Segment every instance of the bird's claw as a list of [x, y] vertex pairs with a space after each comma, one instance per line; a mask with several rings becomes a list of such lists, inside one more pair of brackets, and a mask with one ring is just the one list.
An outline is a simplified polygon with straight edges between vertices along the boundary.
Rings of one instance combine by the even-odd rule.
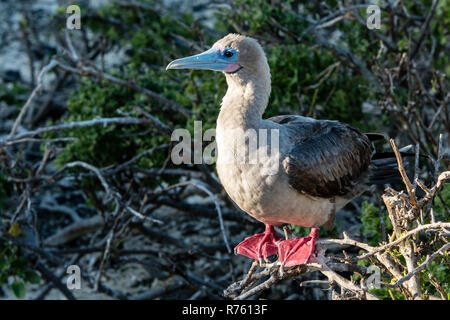
[[268, 262], [267, 257], [276, 254], [278, 250], [278, 246], [276, 244], [281, 238], [276, 234], [272, 226], [267, 225], [264, 233], [259, 233], [247, 238], [236, 246], [234, 252], [248, 257], [259, 261], [261, 265], [263, 258]]

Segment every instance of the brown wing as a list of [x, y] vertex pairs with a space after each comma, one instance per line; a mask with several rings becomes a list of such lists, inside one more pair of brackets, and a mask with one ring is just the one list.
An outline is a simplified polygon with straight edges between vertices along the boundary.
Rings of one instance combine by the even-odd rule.
[[292, 116], [277, 116], [269, 120], [285, 125], [291, 137], [292, 147], [283, 162], [284, 167], [288, 176], [290, 185], [299, 192], [315, 196], [327, 198], [338, 196], [344, 196], [352, 191], [356, 184], [360, 183], [362, 177], [368, 170], [373, 150], [369, 138], [356, 129], [349, 125], [334, 121], [321, 121], [308, 118]]

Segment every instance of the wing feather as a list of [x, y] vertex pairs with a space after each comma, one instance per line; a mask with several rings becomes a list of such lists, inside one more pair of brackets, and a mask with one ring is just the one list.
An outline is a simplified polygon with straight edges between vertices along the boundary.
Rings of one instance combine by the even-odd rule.
[[291, 149], [283, 161], [283, 165], [289, 179], [289, 184], [299, 192], [315, 196], [327, 198], [349, 194], [368, 171], [373, 150], [369, 137], [350, 125], [334, 121], [314, 120], [310, 118], [295, 116], [278, 116], [268, 119], [283, 125], [287, 128], [292, 141]]

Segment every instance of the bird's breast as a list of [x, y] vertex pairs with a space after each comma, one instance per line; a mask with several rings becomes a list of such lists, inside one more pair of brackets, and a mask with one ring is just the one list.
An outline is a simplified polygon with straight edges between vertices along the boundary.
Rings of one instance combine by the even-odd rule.
[[314, 198], [309, 196], [300, 194], [289, 185], [287, 176], [281, 163], [287, 150], [281, 149], [271, 152], [272, 143], [267, 145], [261, 144], [252, 145], [242, 138], [242, 134], [217, 128], [216, 138], [218, 154], [216, 166], [219, 178], [230, 198], [243, 210], [261, 222], [277, 225], [284, 223], [289, 223], [306, 226], [319, 226], [327, 222], [331, 213], [335, 210], [335, 205], [327, 199]]

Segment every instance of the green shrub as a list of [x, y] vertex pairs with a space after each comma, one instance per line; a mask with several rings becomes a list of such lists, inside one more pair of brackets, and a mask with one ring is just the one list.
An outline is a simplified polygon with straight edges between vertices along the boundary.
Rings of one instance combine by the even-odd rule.
[[39, 275], [29, 267], [18, 246], [14, 245], [7, 241], [0, 239], [0, 286], [8, 286], [17, 298], [22, 299], [26, 293], [26, 283], [35, 284], [39, 284], [41, 279]]
[[[368, 243], [374, 246], [378, 245], [382, 241], [381, 234], [380, 209], [376, 207], [373, 203], [369, 203], [365, 200], [362, 204], [362, 211], [361, 218], [362, 225], [361, 230], [362, 234], [367, 238]], [[389, 234], [392, 230], [392, 226], [389, 219], [386, 210], [382, 214], [385, 225], [386, 233]]]

